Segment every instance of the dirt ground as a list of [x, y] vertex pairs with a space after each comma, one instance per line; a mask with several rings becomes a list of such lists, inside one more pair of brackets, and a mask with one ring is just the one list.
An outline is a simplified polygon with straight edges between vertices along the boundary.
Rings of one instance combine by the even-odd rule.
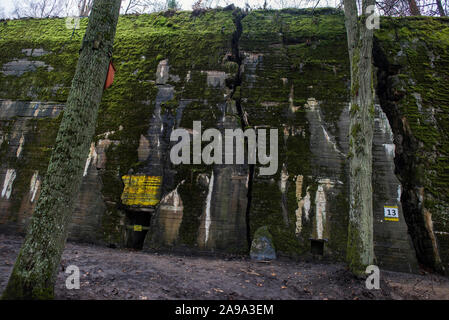
[[[381, 271], [381, 290], [366, 290], [364, 280], [354, 278], [342, 264], [333, 264], [289, 261], [279, 260], [267, 263], [255, 262], [245, 258], [207, 257], [197, 257], [134, 251], [73, 243], [68, 243], [64, 252], [55, 290], [57, 299], [135, 299], [139, 300], [164, 299], [196, 299], [200, 300], [217, 299], [235, 300], [242, 299], [304, 299], [313, 300], [402, 299], [449, 299], [449, 279], [438, 275], [425, 273], [420, 275]], [[22, 241], [19, 237], [0, 235], [0, 293], [4, 290]], [[80, 289], [67, 290], [65, 284], [68, 275], [64, 271], [68, 265], [77, 265], [80, 270]]]

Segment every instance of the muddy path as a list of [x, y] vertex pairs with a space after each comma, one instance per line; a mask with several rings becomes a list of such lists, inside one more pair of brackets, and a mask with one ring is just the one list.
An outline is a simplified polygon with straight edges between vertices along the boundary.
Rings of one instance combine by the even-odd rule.
[[[333, 264], [285, 261], [273, 261], [269, 263], [254, 262], [244, 258], [231, 259], [212, 257], [199, 257], [131, 251], [124, 249], [114, 249], [91, 245], [68, 243], [64, 252], [56, 285], [56, 299], [134, 299], [138, 300], [165, 299], [224, 299], [228, 300], [251, 299], [295, 299], [322, 300], [343, 299], [347, 300], [368, 299], [449, 299], [449, 279], [432, 274], [416, 275], [381, 271], [381, 290], [366, 290], [364, 280], [356, 279], [348, 272], [343, 264]], [[4, 290], [22, 241], [19, 237], [0, 235], [0, 293]], [[77, 265], [80, 270], [80, 290], [68, 290], [65, 285], [68, 275], [63, 271], [70, 265]]]

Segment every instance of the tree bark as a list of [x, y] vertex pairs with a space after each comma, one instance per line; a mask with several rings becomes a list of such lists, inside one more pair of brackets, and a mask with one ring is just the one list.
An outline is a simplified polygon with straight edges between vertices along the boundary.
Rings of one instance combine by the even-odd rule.
[[[366, 267], [372, 264], [374, 255], [373, 244], [373, 220], [372, 197], [372, 143], [374, 119], [374, 102], [372, 61], [373, 29], [367, 27], [365, 14], [359, 18], [357, 8], [356, 0], [344, 0], [344, 6], [351, 74], [350, 128], [349, 136], [350, 140], [349, 154], [350, 174], [350, 206], [348, 232], [347, 261], [351, 271], [357, 275], [364, 275]], [[362, 7], [364, 14], [368, 5], [374, 5], [374, 0], [367, 0], [362, 2]]]
[[410, 12], [412, 16], [417, 16], [421, 15], [420, 11], [415, 0], [408, 0], [409, 6], [410, 8]]
[[85, 164], [95, 128], [98, 110], [100, 104], [113, 45], [120, 8], [121, 0], [95, 0], [84, 39], [68, 99], [64, 111], [63, 116], [40, 195], [25, 238], [2, 298], [7, 299], [51, 299], [54, 295], [54, 285], [63, 250], [67, 239], [67, 228], [72, 216], [74, 204], [80, 188]]

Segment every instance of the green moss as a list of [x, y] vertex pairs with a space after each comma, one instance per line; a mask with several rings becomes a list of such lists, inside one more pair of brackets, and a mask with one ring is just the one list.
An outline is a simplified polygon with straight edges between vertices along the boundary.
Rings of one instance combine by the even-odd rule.
[[350, 113], [351, 117], [354, 117], [360, 109], [358, 105], [356, 104], [352, 104], [351, 106]]
[[356, 123], [352, 126], [351, 131], [351, 136], [355, 139], [357, 139], [359, 135], [362, 131], [361, 125], [360, 123]]
[[[36, 275], [29, 276], [28, 281], [24, 281], [21, 276], [13, 272], [8, 282], [7, 286], [3, 292], [0, 300], [50, 300], [54, 299], [54, 288], [46, 286], [38, 279], [42, 279], [41, 274], [39, 274], [36, 281]], [[29, 281], [34, 284], [30, 290], [30, 285]]]
[[11, 119], [7, 120], [4, 120], [0, 121], [0, 130], [2, 139], [2, 143], [0, 145], [0, 160], [2, 163], [6, 163], [9, 144], [10, 143], [11, 135], [12, 130], [13, 130], [16, 119]]
[[[46, 67], [40, 67], [35, 71], [26, 72], [20, 76], [0, 74], [0, 97], [5, 98], [27, 100], [37, 99], [41, 101], [65, 101], [70, 87], [77, 61], [77, 54], [80, 44], [81, 36], [84, 32], [87, 25], [87, 19], [81, 19], [80, 29], [71, 37], [73, 31], [66, 28], [64, 18], [56, 19], [33, 19], [8, 21], [0, 26], [0, 32], [2, 36], [0, 40], [0, 49], [2, 53], [0, 60], [0, 67], [9, 62], [19, 59], [24, 59], [30, 61], [41, 61], [45, 63]], [[48, 53], [41, 56], [27, 56], [23, 49], [43, 49]], [[49, 72], [48, 66], [54, 69]]]
[[[413, 169], [408, 179], [411, 184], [424, 187], [426, 208], [431, 212], [435, 231], [444, 233], [449, 231], [449, 226], [446, 222], [449, 205], [449, 196], [447, 192], [449, 185], [449, 177], [448, 173], [449, 155], [448, 117], [449, 111], [449, 90], [447, 84], [447, 78], [449, 74], [449, 19], [445, 18], [384, 18], [381, 22], [382, 28], [375, 33], [381, 47], [388, 57], [388, 62], [398, 70], [397, 80], [391, 90], [397, 97], [396, 105], [403, 120], [405, 132], [409, 138], [415, 141], [414, 146]], [[439, 253], [446, 267], [449, 267], [449, 260], [444, 242], [438, 241], [438, 245], [443, 251]]]
[[[310, 248], [309, 238], [312, 234], [312, 222], [304, 220], [301, 236], [294, 235], [297, 204], [294, 179], [298, 175], [304, 175], [303, 197], [308, 186], [312, 195], [316, 190], [315, 171], [307, 118], [304, 105], [311, 96], [321, 102], [320, 113], [326, 123], [336, 124], [350, 95], [347, 86], [350, 76], [343, 11], [328, 9], [254, 10], [244, 17], [242, 34], [239, 43], [241, 52], [258, 54], [260, 58], [253, 71], [245, 67], [241, 86], [237, 87], [232, 98], [238, 100], [248, 116], [250, 127], [259, 126], [279, 128], [279, 168], [286, 164], [289, 174], [289, 187], [286, 196], [289, 225], [284, 225], [280, 200], [282, 196], [279, 189], [280, 170], [268, 180], [257, 176], [253, 188], [253, 203], [250, 214], [251, 232], [267, 224], [278, 251], [292, 255], [306, 253]], [[121, 177], [132, 168], [137, 171], [144, 165], [138, 161], [137, 150], [141, 134], [146, 134], [153, 111], [158, 88], [155, 83], [157, 64], [167, 58], [171, 75], [179, 77], [180, 81], [168, 80], [175, 88], [175, 97], [161, 106], [163, 115], [174, 117], [180, 111], [178, 107], [182, 99], [192, 99], [183, 111], [180, 127], [191, 128], [193, 120], [202, 120], [204, 129], [214, 126], [223, 115], [219, 107], [226, 89], [207, 86], [207, 75], [204, 71], [214, 70], [226, 72], [232, 80], [236, 77], [239, 65], [223, 58], [232, 51], [232, 39], [236, 29], [231, 11], [211, 10], [195, 18], [190, 12], [177, 12], [171, 18], [160, 13], [120, 17], [114, 49], [114, 64], [117, 70], [113, 86], [105, 91], [99, 113], [95, 141], [108, 137], [112, 142], [106, 153], [106, 167], [100, 171], [103, 185], [102, 193], [107, 203], [107, 212], [103, 219], [103, 238], [109, 242], [119, 242], [121, 238], [120, 222], [122, 215], [120, 208], [120, 196], [123, 189]], [[449, 165], [448, 149], [449, 115], [449, 92], [447, 87], [449, 34], [448, 19], [424, 18], [386, 18], [381, 21], [382, 28], [375, 33], [393, 65], [400, 65], [398, 93], [404, 93], [400, 108], [414, 137], [422, 144], [416, 156], [417, 162], [414, 179], [432, 196], [426, 203], [432, 209], [436, 227], [447, 231], [445, 209], [448, 203]], [[73, 30], [66, 29], [64, 19], [30, 19], [9, 21], [0, 25], [0, 68], [15, 59], [40, 60], [55, 70], [42, 67], [19, 76], [0, 74], [0, 98], [5, 99], [66, 101], [87, 19], [82, 19], [81, 27], [71, 39]], [[7, 140], [0, 147], [1, 161], [18, 170], [13, 193], [16, 209], [28, 187], [33, 170], [45, 172], [58, 124], [57, 120], [30, 121], [35, 128], [26, 139], [22, 164], [7, 156]], [[196, 177], [201, 173], [210, 174], [212, 168], [204, 166], [177, 166], [175, 183], [187, 180], [179, 189], [185, 207], [179, 243], [195, 246], [206, 190], [197, 184]], [[331, 251], [343, 257], [345, 238], [343, 215], [330, 222]], [[345, 192], [334, 199], [338, 212], [348, 212]], [[43, 48], [48, 54], [38, 57], [28, 57], [21, 49]], [[350, 142], [354, 148], [362, 129], [354, 125]], [[14, 123], [14, 119], [1, 125], [6, 138]], [[300, 109], [293, 114], [290, 110], [290, 93], [294, 105]], [[412, 93], [418, 93], [422, 96], [421, 109]], [[282, 134], [284, 128], [290, 133], [287, 137]], [[357, 106], [352, 106], [351, 113], [356, 111]], [[329, 174], [323, 169], [320, 174]]]
[[[400, 63], [401, 68], [399, 76], [401, 89], [405, 94], [403, 98], [399, 103], [400, 111], [406, 117], [412, 136], [422, 143], [422, 147], [417, 155], [417, 159], [426, 163], [428, 169], [425, 174], [427, 182], [417, 177], [438, 199], [443, 189], [449, 187], [449, 180], [445, 179], [447, 167], [447, 158], [449, 154], [448, 132], [449, 92], [444, 80], [448, 73], [448, 58], [447, 49], [449, 45], [449, 19], [427, 18], [420, 19], [387, 19], [381, 20], [386, 29], [379, 30], [376, 34], [384, 50], [388, 53], [392, 63]], [[438, 150], [440, 162], [429, 159], [428, 154], [434, 152], [434, 147]], [[417, 93], [423, 98], [419, 103], [413, 95]], [[397, 58], [401, 50], [405, 60]]]
[[359, 247], [360, 239], [359, 232], [357, 228], [352, 227], [350, 225], [348, 233], [348, 245], [346, 255], [346, 260], [352, 273], [357, 276], [364, 276], [367, 265], [361, 264], [362, 258], [359, 253], [363, 251]]
[[[260, 239], [264, 237], [265, 238], [269, 240], [271, 242], [273, 242], [273, 238], [269, 231], [267, 226], [263, 226], [263, 227], [258, 228], [254, 234], [254, 239]], [[257, 247], [257, 244], [254, 246]], [[254, 243], [255, 240], [252, 242]]]
[[[172, 117], [176, 115], [179, 99], [207, 99], [208, 104], [194, 102], [185, 108], [181, 122], [182, 127], [191, 127], [193, 120], [203, 120], [203, 126], [214, 127], [217, 117], [222, 115], [212, 105], [220, 92], [206, 86], [206, 74], [200, 70], [225, 70], [230, 67], [217, 64], [224, 55], [234, 29], [229, 12], [217, 12], [211, 11], [199, 19], [191, 17], [189, 12], [178, 12], [172, 17], [165, 17], [161, 14], [121, 17], [118, 26], [114, 52], [114, 63], [117, 69], [116, 76], [113, 86], [105, 92], [99, 115], [97, 129], [97, 139], [103, 138], [105, 132], [115, 132], [107, 137], [118, 142], [107, 149], [106, 155], [107, 159], [106, 168], [101, 174], [105, 199], [118, 205], [123, 187], [121, 176], [125, 174], [132, 168], [136, 173], [143, 164], [138, 162], [137, 151], [141, 134], [145, 136], [154, 108], [154, 103], [158, 89], [154, 83], [157, 66], [160, 60], [168, 59], [170, 67], [170, 74], [179, 76], [180, 81], [170, 83], [175, 86], [176, 98], [161, 105], [161, 113]], [[109, 209], [103, 222], [104, 236], [114, 239], [119, 239], [121, 230], [116, 226], [122, 216], [115, 206]], [[192, 236], [196, 231], [184, 224], [180, 231], [182, 242], [192, 244]], [[191, 81], [185, 81], [188, 71], [191, 71]], [[198, 190], [193, 187], [189, 191], [195, 195]], [[187, 204], [187, 213], [194, 209]], [[136, 46], [135, 43], [145, 43], [141, 46]]]
[[[343, 15], [340, 11], [324, 10], [327, 14], [314, 17], [309, 10], [284, 10], [279, 12], [275, 11], [253, 11], [243, 19], [243, 33], [239, 44], [243, 51], [262, 54], [253, 72], [245, 66], [240, 93], [241, 103], [252, 125], [261, 125], [279, 129], [279, 170], [273, 177], [257, 177], [253, 184], [250, 218], [250, 229], [253, 233], [260, 227], [266, 225], [269, 229], [278, 252], [292, 256], [307, 255], [310, 250], [310, 239], [313, 235], [313, 226], [315, 207], [314, 196], [318, 186], [317, 177], [313, 177], [315, 170], [313, 162], [314, 157], [310, 150], [311, 141], [306, 110], [303, 105], [312, 97], [321, 102], [320, 113], [326, 123], [337, 123], [350, 97], [346, 85], [349, 79], [349, 65]], [[295, 180], [298, 175], [304, 176], [302, 189], [304, 198], [307, 188], [312, 198], [309, 220], [303, 218], [301, 234], [295, 235], [296, 212], [298, 208]], [[335, 218], [330, 224], [332, 248], [328, 249], [329, 254], [341, 257], [341, 252], [345, 251], [346, 243], [342, 243], [346, 237], [347, 222]], [[286, 203], [289, 225], [284, 224], [281, 202], [282, 195], [279, 188], [280, 172], [284, 163], [287, 168], [289, 176]], [[299, 109], [294, 113], [290, 113], [290, 97]], [[347, 203], [339, 198], [337, 208], [342, 209], [347, 207]], [[325, 168], [320, 168], [320, 175], [329, 176]], [[283, 128], [288, 132], [288, 136], [282, 135]], [[343, 230], [343, 236], [336, 235]], [[347, 195], [343, 192], [342, 198]]]
[[[11, 197], [12, 204], [9, 211], [13, 213], [10, 219], [16, 221], [22, 202], [23, 196], [29, 193], [30, 187], [30, 181], [35, 171], [39, 171], [39, 176], [43, 179], [46, 174], [47, 168], [62, 116], [62, 113], [56, 118], [52, 118], [32, 119], [27, 122], [27, 132], [24, 137], [25, 141], [21, 155], [19, 159], [13, 153], [7, 160], [8, 164], [8, 168], [14, 168], [16, 171], [16, 178], [14, 181]], [[31, 212], [26, 213], [31, 215]]]
[[185, 182], [179, 186], [178, 191], [183, 202], [183, 208], [184, 206], [182, 221], [179, 231], [178, 242], [179, 245], [186, 245], [194, 248], [197, 245], [199, 228], [201, 223], [200, 218], [203, 213], [203, 206], [205, 202], [207, 194], [207, 187], [197, 183], [198, 174], [209, 172], [212, 172], [206, 168], [194, 170], [184, 165], [182, 165], [177, 168], [178, 170], [177, 179], [184, 179], [190, 175], [191, 178], [186, 180]]

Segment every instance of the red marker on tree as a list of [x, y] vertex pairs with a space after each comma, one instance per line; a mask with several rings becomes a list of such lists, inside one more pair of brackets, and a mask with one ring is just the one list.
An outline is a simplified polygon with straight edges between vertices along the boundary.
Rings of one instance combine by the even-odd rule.
[[112, 84], [114, 79], [115, 72], [116, 70], [112, 62], [112, 61], [109, 63], [107, 75], [104, 88], [105, 89], [109, 88]]

